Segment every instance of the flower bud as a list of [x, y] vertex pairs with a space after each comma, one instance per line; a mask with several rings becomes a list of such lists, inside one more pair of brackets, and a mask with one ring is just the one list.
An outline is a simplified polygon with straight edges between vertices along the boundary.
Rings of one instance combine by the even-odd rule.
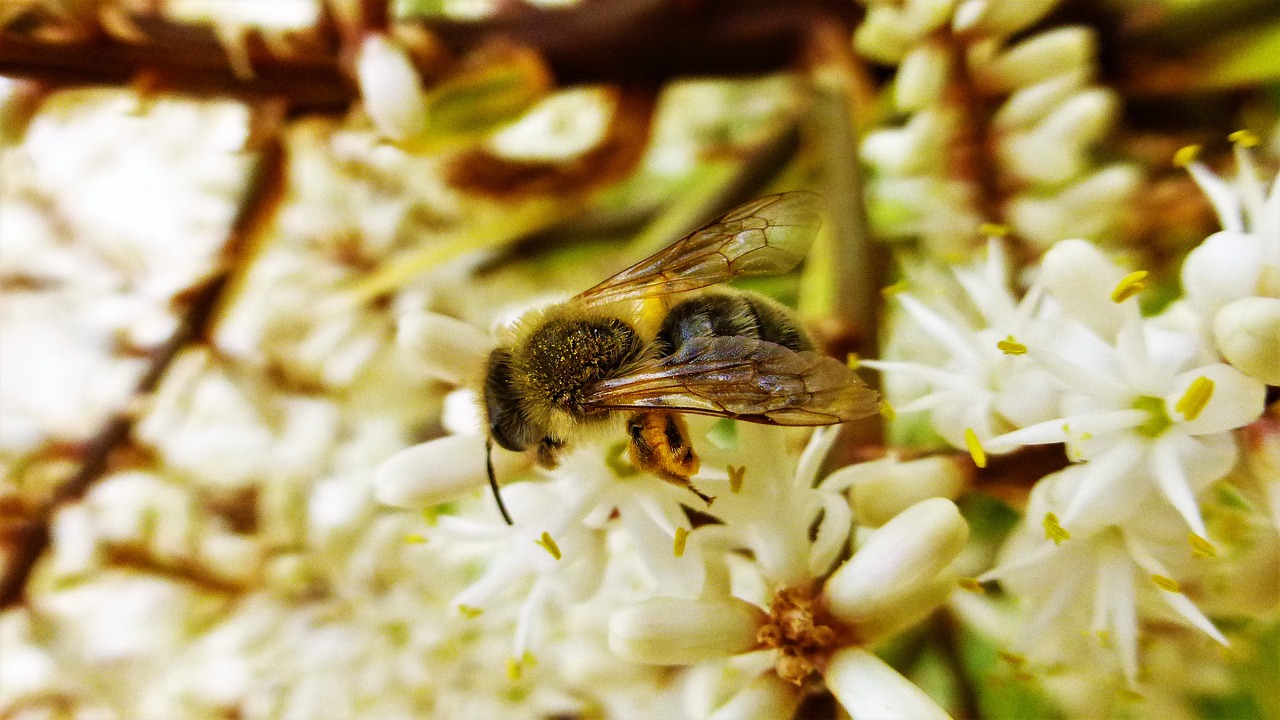
[[983, 79], [997, 90], [1007, 91], [1027, 86], [1064, 73], [1088, 70], [1092, 74], [1097, 42], [1092, 30], [1081, 26], [1068, 26], [1030, 36], [996, 57], [984, 68]]
[[964, 0], [956, 10], [952, 25], [956, 32], [979, 32], [985, 35], [1008, 36], [1031, 25], [1042, 17], [1058, 4], [1059, 0], [1019, 0], [1015, 2], [994, 2], [990, 0]]
[[427, 126], [427, 107], [421, 80], [406, 51], [385, 35], [371, 34], [365, 38], [358, 52], [356, 74], [365, 109], [378, 131], [393, 141], [402, 142], [424, 133]]
[[947, 52], [941, 47], [930, 43], [913, 49], [903, 60], [896, 76], [894, 91], [895, 101], [899, 109], [906, 112], [919, 111], [936, 104], [941, 97], [947, 80], [950, 62]]
[[849, 647], [836, 652], [824, 674], [825, 683], [854, 720], [883, 720], [887, 718], [910, 718], [914, 720], [949, 720], [947, 713], [919, 688], [869, 651], [858, 647]]
[[953, 502], [940, 498], [932, 498], [915, 504], [874, 532], [849, 561], [840, 567], [827, 582], [824, 592], [831, 612], [846, 622], [860, 623], [888, 610], [905, 595], [929, 584], [963, 549], [968, 537], [968, 526]]
[[609, 644], [616, 654], [629, 660], [651, 664], [683, 665], [721, 658], [755, 649], [757, 644], [756, 633], [768, 618], [760, 608], [737, 598], [691, 600], [671, 597], [655, 597], [623, 609], [613, 616], [609, 625]]
[[[374, 472], [373, 485], [375, 497], [383, 504], [415, 509], [428, 507], [462, 497], [483, 487], [487, 481], [485, 438], [481, 435], [449, 435], [402, 450], [387, 460]], [[514, 453], [495, 446], [492, 450], [495, 473], [499, 480], [526, 469], [530, 461], [524, 453]]]
[[1259, 244], [1254, 237], [1244, 233], [1232, 231], [1220, 231], [1210, 236], [1187, 255], [1182, 265], [1181, 278], [1186, 297], [1202, 312], [1211, 314], [1229, 303], [1256, 294], [1259, 277], [1258, 269], [1262, 267]]
[[783, 680], [773, 673], [767, 673], [758, 677], [742, 690], [708, 716], [706, 720], [772, 720], [792, 717], [798, 707], [801, 697], [796, 686]]
[[1035, 182], [1054, 184], [1061, 184], [1083, 174], [1091, 162], [1088, 152], [1091, 145], [1101, 139], [1113, 124], [1119, 109], [1118, 97], [1110, 91], [1095, 88], [1078, 93], [1062, 103], [1031, 131], [1014, 135], [1001, 144], [1001, 152], [1005, 162], [1016, 176]]
[[489, 336], [477, 328], [463, 321], [435, 313], [425, 312], [401, 316], [398, 321], [396, 343], [403, 349], [412, 353], [428, 372], [446, 382], [461, 384], [474, 374], [482, 372], [493, 344]]
[[1221, 353], [1231, 364], [1244, 373], [1269, 385], [1280, 385], [1280, 299], [1264, 297], [1249, 297], [1232, 302], [1219, 310], [1213, 320], [1214, 337]]
[[860, 525], [879, 527], [920, 501], [933, 497], [954, 498], [963, 489], [967, 478], [962, 465], [951, 456], [936, 456], [903, 462], [891, 459], [848, 466], [832, 473], [823, 484], [828, 486], [848, 483], [850, 502], [855, 511]]
[[1010, 203], [1009, 216], [1018, 233], [1038, 246], [1047, 247], [1058, 241], [1071, 237], [1094, 237], [1100, 235], [1118, 221], [1129, 200], [1141, 182], [1141, 172], [1134, 167], [1125, 165], [1111, 165], [1083, 179], [1052, 196], [1044, 197], [1029, 193], [1016, 196]]

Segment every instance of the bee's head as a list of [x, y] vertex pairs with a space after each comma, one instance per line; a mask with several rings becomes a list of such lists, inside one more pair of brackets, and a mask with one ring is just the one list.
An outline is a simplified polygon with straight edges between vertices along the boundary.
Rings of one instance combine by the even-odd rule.
[[537, 444], [545, 435], [529, 420], [517, 386], [513, 379], [512, 355], [508, 349], [499, 348], [490, 353], [483, 390], [483, 395], [489, 434], [500, 447], [512, 451], [523, 451]]

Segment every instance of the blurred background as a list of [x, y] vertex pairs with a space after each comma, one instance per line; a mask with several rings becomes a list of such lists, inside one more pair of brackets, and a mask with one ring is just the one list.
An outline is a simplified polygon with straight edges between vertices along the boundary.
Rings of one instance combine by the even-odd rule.
[[[630, 0], [0, 0], [0, 718], [648, 717], [672, 689], [654, 672], [602, 698], [561, 668], [508, 679], [501, 632], [461, 631], [443, 608], [484, 558], [478, 550], [406, 543], [422, 518], [378, 507], [368, 488], [373, 469], [399, 449], [443, 434], [447, 390], [394, 340], [397, 316], [426, 309], [488, 328], [540, 299], [576, 293], [740, 202], [771, 192], [808, 187], [827, 197], [828, 221], [803, 272], [750, 285], [797, 308], [829, 353], [878, 356], [884, 289], [901, 279], [903, 263], [966, 258], [999, 225], [1024, 266], [1060, 238], [1085, 237], [1153, 272], [1149, 306], [1177, 297], [1177, 263], [1219, 225], [1210, 205], [1174, 157], [1189, 144], [1214, 168], [1230, 164], [1230, 133], [1247, 128], [1266, 168], [1280, 155], [1280, 5], [1273, 0]], [[1123, 705], [1120, 716], [1276, 717], [1280, 641], [1273, 623], [1256, 631], [1255, 651], [1221, 661], [1167, 702]], [[1051, 692], [1019, 679], [989, 642], [964, 633], [964, 672], [983, 681], [975, 706], [987, 717], [1056, 717], [1066, 712]], [[956, 709], [956, 671], [927, 650], [930, 630], [894, 653], [893, 663]], [[1030, 486], [1012, 473], [989, 483], [976, 532], [1006, 533]], [[847, 459], [889, 442], [926, 450], [939, 444], [915, 426], [866, 423], [843, 443]]]

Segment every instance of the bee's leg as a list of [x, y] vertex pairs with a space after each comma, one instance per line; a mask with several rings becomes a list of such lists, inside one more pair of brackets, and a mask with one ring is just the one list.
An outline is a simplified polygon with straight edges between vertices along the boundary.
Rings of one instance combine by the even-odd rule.
[[564, 441], [548, 436], [542, 439], [536, 447], [535, 453], [535, 461], [538, 466], [545, 469], [553, 469], [557, 467], [559, 463], [559, 452], [565, 445]]
[[701, 492], [691, 484], [690, 479], [700, 469], [700, 461], [693, 449], [686, 423], [679, 414], [660, 410], [637, 411], [628, 418], [627, 427], [630, 439], [629, 456], [635, 466], [665, 481], [687, 489], [709, 505], [714, 498]]

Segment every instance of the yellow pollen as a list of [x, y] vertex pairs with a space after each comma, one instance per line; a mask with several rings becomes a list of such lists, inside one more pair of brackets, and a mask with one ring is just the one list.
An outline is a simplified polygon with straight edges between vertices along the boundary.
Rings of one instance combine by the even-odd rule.
[[1049, 511], [1045, 516], [1042, 524], [1045, 531], [1045, 537], [1053, 541], [1055, 545], [1059, 545], [1064, 541], [1070, 539], [1070, 533], [1060, 523], [1055, 513]]
[[483, 609], [467, 605], [460, 604], [456, 606], [459, 613], [468, 619], [477, 617], [483, 613]]
[[1182, 593], [1180, 584], [1176, 581], [1167, 577], [1159, 575], [1152, 575], [1150, 580], [1163, 590], [1174, 593]]
[[859, 353], [851, 352], [846, 355], [846, 363], [849, 368], [855, 370], [860, 367], [860, 358]]
[[513, 657], [508, 657], [506, 664], [506, 673], [508, 680], [514, 682], [521, 679], [523, 667], [520, 661]]
[[1002, 238], [1008, 235], [1009, 229], [1007, 226], [995, 223], [983, 223], [979, 228], [979, 233], [988, 237], [995, 238]]
[[882, 296], [889, 297], [906, 291], [908, 287], [907, 281], [899, 281], [881, 289]]
[[1004, 354], [1011, 355], [1022, 355], [1027, 353], [1028, 349], [1024, 344], [1016, 341], [1012, 335], [1008, 335], [1006, 339], [997, 342], [997, 346]]
[[423, 544], [427, 542], [427, 538], [423, 535], [419, 533], [407, 533], [403, 539], [406, 544]]
[[1193, 532], [1188, 533], [1188, 542], [1192, 549], [1193, 557], [1200, 558], [1209, 558], [1216, 557], [1216, 549], [1210, 541], [1203, 537]]
[[562, 556], [560, 549], [549, 533], [544, 531], [539, 540], [534, 542], [543, 547], [556, 561], [560, 560]]
[[1107, 630], [1103, 629], [1098, 629], [1095, 634], [1101, 646], [1108, 649], [1113, 647], [1113, 642], [1111, 633]]
[[1258, 136], [1252, 132], [1246, 129], [1242, 129], [1232, 133], [1228, 136], [1228, 140], [1244, 148], [1249, 148], [1256, 147], [1260, 142]]
[[973, 461], [978, 468], [985, 468], [987, 465], [987, 459], [986, 454], [973, 428], [966, 428], [964, 436], [967, 449]]
[[1214, 388], [1214, 382], [1206, 377], [1200, 376], [1193, 381], [1175, 405], [1175, 411], [1183, 415], [1187, 421], [1195, 420], [1203, 410], [1212, 396]]
[[1201, 150], [1201, 146], [1197, 144], [1185, 146], [1179, 149], [1175, 154], [1173, 161], [1174, 167], [1185, 168], [1197, 160]]
[[436, 507], [429, 507], [422, 510], [422, 514], [423, 520], [431, 527], [437, 526], [439, 513]]
[[892, 406], [888, 401], [882, 401], [879, 412], [884, 419], [888, 421], [893, 421], [896, 417], [896, 412]]
[[677, 527], [675, 533], [673, 544], [673, 553], [676, 558], [682, 557], [685, 549], [688, 535], [688, 530], [682, 527]]
[[730, 490], [734, 493], [740, 492], [745, 478], [745, 474], [746, 466], [741, 466], [737, 467], [733, 466], [727, 466], [727, 470], [729, 477]]
[[977, 579], [969, 577], [965, 577], [963, 578], [959, 578], [957, 582], [958, 586], [965, 590], [979, 594], [985, 594], [986, 590], [982, 584]]
[[1118, 304], [1140, 293], [1146, 289], [1146, 284], [1143, 282], [1149, 274], [1147, 271], [1135, 271], [1122, 278], [1111, 294], [1112, 301]]

